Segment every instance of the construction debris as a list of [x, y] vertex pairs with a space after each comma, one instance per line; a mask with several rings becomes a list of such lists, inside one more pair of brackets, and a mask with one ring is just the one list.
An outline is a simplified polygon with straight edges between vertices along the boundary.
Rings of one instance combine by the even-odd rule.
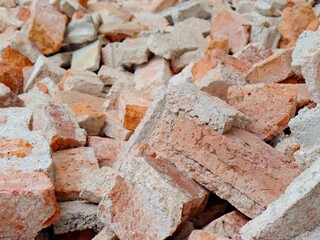
[[320, 158], [320, 66], [320, 5], [318, 1], [254, 0], [52, 0], [0, 0], [0, 239], [154, 240], [313, 240], [320, 239], [319, 186]]

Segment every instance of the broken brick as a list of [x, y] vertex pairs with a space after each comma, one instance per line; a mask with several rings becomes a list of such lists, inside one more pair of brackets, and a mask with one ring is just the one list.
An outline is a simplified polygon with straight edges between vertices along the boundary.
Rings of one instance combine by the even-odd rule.
[[37, 173], [3, 172], [0, 176], [0, 198], [1, 206], [0, 211], [1, 215], [0, 234], [0, 238], [13, 239], [26, 239], [35, 238], [40, 230], [49, 226], [56, 220], [59, 218], [59, 209], [55, 197], [54, 188], [48, 177], [43, 173]]
[[98, 163], [96, 158], [94, 152], [93, 148], [81, 147], [72, 149], [64, 150], [53, 153], [53, 160], [55, 172], [55, 187], [57, 199], [60, 201], [68, 201], [73, 200], [80, 199], [79, 195], [81, 191], [83, 182], [84, 183], [91, 173], [99, 169]]
[[94, 148], [97, 159], [100, 167], [106, 166], [111, 167], [114, 165], [120, 152], [122, 151], [126, 144], [126, 142], [124, 141], [114, 139], [110, 138], [105, 138], [99, 137], [89, 136], [88, 141], [88, 146]]
[[60, 50], [62, 43], [64, 39], [64, 35], [67, 19], [68, 18], [57, 10], [45, 0], [38, 0], [32, 2], [31, 13], [31, 21], [30, 26], [28, 30], [28, 36], [29, 40], [35, 42], [37, 46], [41, 52], [47, 55], [54, 53]]
[[271, 84], [267, 85], [263, 84], [252, 84], [254, 85], [242, 86], [231, 86], [228, 90], [228, 103], [250, 118], [250, 122], [247, 128], [247, 130], [255, 134], [265, 141], [268, 141], [279, 134], [288, 127], [288, 121], [295, 116], [297, 104], [297, 89], [296, 89], [290, 85], [282, 84]]

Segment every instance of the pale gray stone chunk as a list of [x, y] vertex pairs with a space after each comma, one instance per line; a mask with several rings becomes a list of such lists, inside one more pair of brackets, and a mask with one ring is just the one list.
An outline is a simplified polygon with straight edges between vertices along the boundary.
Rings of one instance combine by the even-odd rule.
[[85, 201], [70, 201], [66, 202], [59, 202], [60, 214], [60, 219], [53, 224], [53, 230], [55, 234], [61, 234], [76, 231], [80, 231], [88, 229], [92, 229], [96, 231], [100, 231], [105, 225], [99, 220], [97, 216], [98, 212], [98, 206], [94, 204], [89, 203]]

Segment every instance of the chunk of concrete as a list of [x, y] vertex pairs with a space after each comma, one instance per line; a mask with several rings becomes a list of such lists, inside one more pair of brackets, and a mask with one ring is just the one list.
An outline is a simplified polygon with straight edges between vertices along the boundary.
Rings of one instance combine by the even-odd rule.
[[287, 2], [283, 0], [279, 1], [267, 0], [258, 0], [254, 5], [255, 9], [261, 14], [265, 16], [273, 17], [277, 17], [281, 16], [281, 12], [286, 6]]
[[70, 43], [79, 44], [94, 41], [97, 39], [98, 35], [98, 27], [95, 23], [92, 14], [88, 14], [83, 17], [84, 18], [78, 19], [72, 19], [71, 21], [68, 25], [66, 29], [66, 36], [65, 41], [66, 43]]
[[149, 50], [147, 42], [148, 42], [148, 38], [135, 38], [131, 39], [130, 38], [126, 39], [120, 44], [119, 49], [119, 62], [123, 65], [125, 66], [138, 65], [148, 62], [149, 58], [150, 58], [151, 54]]
[[312, 31], [305, 31], [301, 33], [292, 54], [292, 66], [294, 70], [297, 74], [301, 74], [301, 68], [307, 58], [309, 53], [312, 53], [314, 48], [318, 47], [320, 44], [320, 30], [314, 32]]
[[271, 17], [266, 17], [254, 11], [250, 13], [250, 18], [252, 18], [252, 24], [250, 38], [250, 42], [253, 43], [261, 45], [263, 49], [267, 50], [268, 49], [274, 49], [278, 48], [279, 42], [281, 37], [278, 31], [277, 27], [279, 22], [279, 18]]
[[74, 13], [78, 11], [82, 11], [86, 12], [86, 9], [78, 2], [80, 1], [74, 0], [62, 0], [60, 1], [59, 2], [59, 6], [62, 11], [63, 12], [70, 18], [72, 17]]
[[11, 129], [18, 129], [31, 130], [32, 128], [32, 112], [31, 110], [27, 108], [17, 107], [11, 107], [7, 108], [4, 108], [0, 109], [0, 115], [1, 121], [0, 126], [1, 128], [12, 127]]
[[118, 54], [121, 43], [115, 42], [114, 43], [110, 43], [101, 49], [101, 53], [102, 63], [107, 66], [121, 70], [123, 70], [122, 63], [121, 65], [120, 59], [120, 55]]
[[152, 53], [153, 53], [158, 56], [162, 57], [169, 60], [180, 56], [184, 53], [190, 51], [196, 50], [198, 47], [198, 45], [196, 41], [191, 41], [194, 39], [185, 36], [174, 31], [171, 33], [158, 33], [150, 35], [148, 39], [148, 47]]
[[180, 72], [186, 67], [190, 64], [198, 61], [204, 57], [204, 52], [201, 50], [196, 50], [194, 51], [187, 52], [176, 58], [175, 58], [170, 61], [172, 69], [173, 69], [174, 73], [176, 73], [176, 74]]
[[306, 167], [310, 166], [313, 162], [317, 161], [319, 156], [320, 150], [320, 143], [318, 137], [319, 130], [314, 126], [317, 126], [316, 122], [318, 121], [319, 116], [320, 106], [316, 106], [315, 108], [310, 109], [306, 107], [299, 111], [298, 115], [289, 122], [289, 126], [292, 133], [291, 135], [296, 139], [300, 146], [300, 150], [296, 151], [294, 155], [295, 158], [298, 163], [303, 166]]
[[49, 60], [53, 62], [56, 65], [60, 67], [70, 67], [71, 65], [72, 56], [72, 52], [65, 52], [61, 53], [58, 53], [53, 55], [49, 57]]
[[59, 202], [60, 214], [60, 219], [53, 224], [53, 230], [54, 234], [61, 234], [76, 231], [80, 231], [84, 230], [91, 229], [95, 230], [96, 232], [101, 230], [104, 226], [103, 222], [100, 222], [97, 216], [98, 212], [98, 208], [97, 205], [92, 204], [85, 201], [70, 201], [66, 202]]
[[167, 9], [158, 14], [163, 17], [165, 17], [168, 21], [171, 24], [180, 22], [189, 18], [194, 17], [202, 19], [210, 19], [211, 15], [211, 9], [207, 8], [206, 5], [197, 0], [190, 0], [192, 1], [187, 1], [181, 2], [175, 6]]
[[93, 71], [97, 71], [99, 69], [101, 56], [100, 55], [101, 45], [99, 40], [96, 41], [74, 52], [73, 53], [71, 65], [72, 68], [77, 68], [85, 70]]
[[94, 95], [98, 95], [102, 92], [104, 85], [102, 81], [98, 78], [96, 74], [92, 72], [87, 70], [73, 69], [69, 69], [64, 75], [59, 83], [59, 87], [65, 91], [76, 91], [88, 94]]

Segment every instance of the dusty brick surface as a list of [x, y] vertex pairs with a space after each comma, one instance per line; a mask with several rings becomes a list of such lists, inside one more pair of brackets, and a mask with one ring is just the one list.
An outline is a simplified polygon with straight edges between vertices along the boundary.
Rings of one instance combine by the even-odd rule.
[[0, 237], [6, 239], [26, 239], [35, 238], [40, 230], [49, 226], [59, 218], [59, 210], [57, 202], [55, 198], [54, 188], [48, 177], [43, 173], [2, 172], [0, 176], [1, 221], [0, 230]]

